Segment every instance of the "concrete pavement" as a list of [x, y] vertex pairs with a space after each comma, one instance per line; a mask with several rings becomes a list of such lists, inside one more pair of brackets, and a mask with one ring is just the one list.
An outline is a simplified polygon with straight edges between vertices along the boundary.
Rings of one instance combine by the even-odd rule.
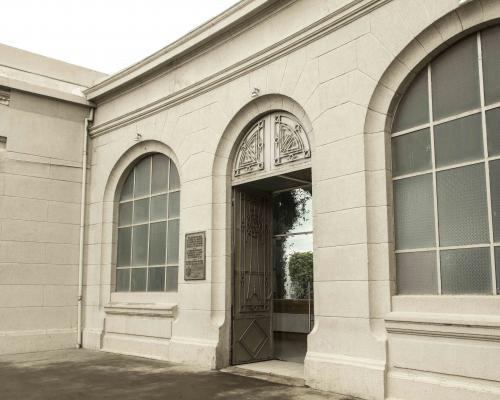
[[173, 400], [228, 400], [232, 399], [243, 400], [347, 400], [347, 397], [317, 391], [304, 387], [292, 387], [241, 376], [232, 375], [221, 372], [201, 370], [191, 367], [147, 359], [86, 350], [66, 350], [58, 351], [0, 356], [0, 400], [70, 400], [74, 399], [97, 400], [115, 399], [122, 400], [152, 399]]

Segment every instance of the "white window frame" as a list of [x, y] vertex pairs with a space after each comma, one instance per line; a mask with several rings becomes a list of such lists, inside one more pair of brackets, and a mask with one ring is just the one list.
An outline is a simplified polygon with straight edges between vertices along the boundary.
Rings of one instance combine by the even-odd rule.
[[[426, 66], [428, 80], [427, 84], [429, 113], [429, 123], [424, 124], [392, 133], [391, 139], [426, 129], [430, 129], [431, 153], [432, 164], [431, 169], [408, 174], [392, 177], [393, 183], [399, 180], [424, 175], [432, 174], [433, 184], [434, 229], [436, 245], [432, 247], [413, 249], [395, 250], [395, 254], [413, 253], [434, 251], [437, 258], [436, 262], [438, 295], [442, 295], [440, 255], [441, 251], [461, 249], [484, 248], [490, 248], [490, 264], [492, 284], [492, 295], [497, 296], [497, 286], [495, 256], [495, 247], [500, 247], [500, 242], [494, 242], [492, 212], [489, 163], [500, 159], [500, 155], [490, 157], [488, 153], [488, 142], [486, 120], [486, 112], [500, 107], [500, 102], [486, 106], [485, 102], [481, 30], [476, 35], [478, 55], [477, 55], [480, 85], [480, 107], [442, 119], [434, 120], [432, 89], [432, 61]], [[485, 163], [486, 189], [488, 221], [489, 243], [482, 244], [451, 246], [440, 246], [437, 189], [437, 172], [468, 166]], [[475, 114], [481, 114], [482, 135], [483, 143], [483, 159], [448, 165], [444, 167], [436, 167], [435, 156], [434, 128], [439, 125]], [[421, 294], [417, 296], [433, 296]]]
[[[136, 166], [146, 158], [150, 159], [150, 172], [149, 176], [150, 186], [150, 194], [137, 197], [132, 193], [132, 198], [125, 200], [121, 200], [121, 195], [122, 187], [120, 191], [120, 199], [118, 203], [118, 213], [117, 232], [123, 228], [131, 228], [130, 251], [130, 266], [118, 266], [118, 262], [116, 262], [115, 269], [115, 282], [118, 270], [129, 270], [129, 286], [127, 291], [121, 290], [117, 292], [115, 284], [114, 293], [129, 293], [145, 293], [149, 294], [168, 293], [177, 293], [178, 289], [178, 282], [176, 291], [167, 291], [167, 271], [169, 267], [177, 267], [179, 270], [180, 256], [180, 249], [179, 251], [177, 263], [168, 263], [168, 236], [169, 222], [177, 220], [180, 228], [180, 209], [179, 216], [174, 218], [169, 218], [170, 194], [178, 192], [180, 201], [181, 190], [180, 183], [178, 188], [170, 190], [170, 170], [173, 165], [178, 173], [178, 169], [171, 158], [161, 153], [150, 153], [136, 162], [124, 181], [124, 184], [132, 173], [134, 182], [133, 189], [135, 191], [136, 177]], [[166, 222], [165, 264], [160, 265], [149, 265], [150, 239], [151, 224]], [[153, 157], [158, 154], [165, 157], [169, 160], [167, 190], [152, 194], [151, 191], [153, 167]], [[134, 226], [148, 225], [146, 257], [146, 264], [138, 266], [132, 265], [133, 255], [133, 248]], [[165, 267], [164, 287], [164, 291], [149, 291], [149, 268]], [[151, 208], [152, 198], [167, 194], [167, 217], [163, 219], [157, 219], [151, 220]], [[133, 269], [143, 269], [146, 268], [146, 291], [131, 291], [132, 280], [131, 275]], [[136, 224], [134, 223], [135, 207], [135, 202], [149, 198], [149, 205], [148, 220], [144, 222]], [[120, 215], [120, 205], [128, 203], [132, 203], [132, 216], [131, 224], [120, 225], [119, 221]], [[119, 244], [117, 239], [116, 248], [117, 259], [118, 257], [118, 248]]]

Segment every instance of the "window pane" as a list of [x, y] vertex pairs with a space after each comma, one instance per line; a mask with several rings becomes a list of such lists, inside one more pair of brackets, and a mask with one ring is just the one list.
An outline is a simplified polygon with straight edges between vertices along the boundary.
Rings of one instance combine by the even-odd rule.
[[128, 176], [122, 188], [121, 196], [120, 201], [124, 201], [132, 199], [133, 195], [134, 175], [134, 171], [132, 170]]
[[148, 157], [139, 162], [139, 164], [135, 168], [135, 179], [134, 196], [137, 197], [145, 196], [150, 194], [150, 182], [151, 178], [150, 174], [151, 170], [151, 157]]
[[482, 45], [483, 69], [485, 92], [485, 98], [486, 104], [491, 104], [500, 101], [500, 25], [485, 30], [481, 33]]
[[463, 167], [437, 173], [438, 210], [440, 243], [442, 246], [465, 245], [489, 242], [485, 177], [484, 163], [476, 165]]
[[476, 35], [472, 35], [458, 43], [446, 51], [432, 63], [432, 77], [433, 109], [434, 119], [438, 120], [445, 117], [467, 111], [476, 108], [480, 107], [478, 60], [477, 43]]
[[149, 221], [149, 203], [150, 201], [148, 197], [147, 199], [137, 200], [139, 201], [134, 201], [134, 224], [144, 223]]
[[147, 265], [147, 259], [148, 237], [148, 225], [142, 225], [133, 227], [133, 266], [143, 266]]
[[118, 231], [118, 235], [117, 258], [117, 266], [130, 266], [131, 246], [131, 228], [120, 228]]
[[396, 255], [397, 265], [397, 271], [396, 275], [397, 281], [397, 290], [398, 294], [408, 295], [423, 294], [438, 294], [436, 251], [429, 252], [405, 253]]
[[497, 294], [500, 294], [500, 247], [495, 247], [495, 254], [496, 274], [496, 280]]
[[436, 166], [440, 167], [484, 158], [482, 132], [481, 113], [470, 116], [435, 126], [435, 138]]
[[179, 175], [177, 169], [175, 165], [172, 161], [170, 161], [170, 165], [169, 184], [169, 189], [171, 190], [175, 190], [180, 188], [180, 182]]
[[152, 197], [151, 202], [151, 219], [152, 221], [157, 220], [166, 220], [167, 218], [167, 195], [160, 195], [162, 196], [158, 196]]
[[491, 200], [493, 232], [494, 239], [495, 243], [500, 241], [500, 160], [496, 160], [489, 163], [490, 173], [491, 195]]
[[311, 188], [302, 188], [281, 192], [273, 197], [272, 201], [273, 205], [273, 228], [274, 234], [284, 234], [306, 232], [310, 232], [313, 230], [312, 209], [312, 199]]
[[161, 222], [159, 223], [151, 224], [150, 229], [150, 238], [149, 261], [149, 265], [164, 265], [166, 256], [166, 222]]
[[148, 274], [148, 292], [161, 292], [165, 290], [165, 267], [158, 268], [150, 268]]
[[153, 165], [152, 176], [152, 189], [151, 187], [152, 194], [163, 192], [166, 192], [168, 189], [168, 167], [169, 161], [168, 157], [158, 154], [153, 156], [152, 165]]
[[166, 291], [169, 292], [177, 292], [178, 288], [178, 267], [174, 266], [176, 267], [167, 267], [167, 274]]
[[[299, 235], [277, 238], [274, 239], [273, 264], [274, 280], [273, 285], [273, 298], [278, 300], [305, 299], [309, 298], [310, 290], [312, 290], [313, 276], [313, 261], [312, 257], [313, 253], [313, 234]], [[301, 274], [293, 273], [297, 271], [297, 261], [300, 261]]]
[[172, 220], [168, 222], [168, 231], [167, 254], [167, 264], [174, 264], [178, 262], [179, 254], [179, 220]]
[[168, 217], [169, 219], [173, 218], [177, 218], [179, 217], [180, 207], [180, 192], [173, 192], [169, 194], [169, 201], [168, 210], [169, 208]]
[[130, 283], [130, 269], [126, 268], [128, 269], [117, 269], [116, 272], [116, 291], [123, 292], [128, 292], [130, 288], [129, 289]]
[[491, 277], [490, 254], [489, 248], [478, 248], [474, 249], [465, 249], [441, 251], [441, 272], [442, 294], [491, 294]]
[[497, 108], [486, 112], [486, 121], [488, 137], [488, 145], [489, 155], [492, 156], [500, 155], [500, 108]]
[[122, 226], [126, 225], [130, 225], [132, 224], [132, 220], [133, 202], [126, 202], [128, 203], [124, 203], [120, 204], [119, 209], [119, 225]]
[[429, 128], [419, 131], [392, 138], [393, 176], [398, 176], [432, 169], [430, 131]]
[[414, 80], [408, 88], [398, 106], [393, 126], [393, 132], [397, 132], [427, 123], [429, 122], [428, 86], [428, 77], [427, 68], [425, 68]]
[[399, 180], [394, 182], [395, 221], [396, 241], [396, 249], [406, 249], [430, 247], [435, 246], [435, 236], [433, 198], [432, 174], [425, 175]]
[[131, 269], [131, 291], [134, 292], [145, 292], [146, 290], [146, 284], [147, 268], [135, 268]]

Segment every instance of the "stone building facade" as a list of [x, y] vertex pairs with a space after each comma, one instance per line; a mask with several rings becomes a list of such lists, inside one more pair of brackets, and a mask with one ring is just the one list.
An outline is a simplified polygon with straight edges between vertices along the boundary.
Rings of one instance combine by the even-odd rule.
[[[8, 139], [2, 151], [1, 290], [1, 352], [72, 346], [81, 336], [82, 347], [199, 365], [213, 369], [278, 357], [276, 330], [305, 335], [304, 366], [305, 382], [312, 387], [367, 399], [497, 399], [500, 395], [500, 306], [496, 240], [498, 196], [496, 146], [500, 122], [500, 2], [496, 0], [338, 0], [244, 0], [176, 42], [123, 71], [92, 84], [98, 77], [91, 72], [73, 86], [86, 87], [77, 99], [0, 83], [11, 91], [11, 103], [0, 107], [10, 123], [0, 131]], [[84, 216], [81, 328], [78, 324], [78, 229], [85, 117], [90, 118]], [[290, 263], [294, 253], [310, 254], [312, 250], [313, 263], [307, 295], [300, 297]], [[287, 198], [302, 204], [304, 214], [284, 231], [275, 230], [288, 210], [280, 194], [299, 189]], [[32, 114], [16, 117], [16, 96], [22, 104], [32, 104]], [[24, 123], [48, 132], [50, 139], [33, 138]], [[39, 341], [27, 343], [23, 332], [38, 331]], [[278, 298], [276, 284], [280, 279], [289, 295]], [[40, 325], [27, 313], [48, 313]], [[287, 253], [280, 239], [301, 249]], [[276, 264], [272, 257], [278, 250], [288, 255]], [[63, 72], [74, 76], [73, 66]], [[61, 91], [74, 93], [72, 85]]]
[[84, 137], [84, 119], [89, 116], [89, 103], [80, 92], [105, 75], [6, 46], [0, 45], [0, 304], [0, 354], [74, 347], [77, 317], [78, 276], [82, 179], [82, 153]]

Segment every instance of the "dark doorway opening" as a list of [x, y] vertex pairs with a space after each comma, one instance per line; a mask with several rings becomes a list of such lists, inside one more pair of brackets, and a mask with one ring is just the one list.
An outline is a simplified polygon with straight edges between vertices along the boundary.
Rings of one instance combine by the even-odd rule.
[[279, 360], [298, 363], [303, 363], [307, 349], [307, 336], [312, 329], [314, 322], [312, 190], [310, 168], [239, 185], [233, 188], [233, 297], [232, 330], [232, 365], [268, 360]]

